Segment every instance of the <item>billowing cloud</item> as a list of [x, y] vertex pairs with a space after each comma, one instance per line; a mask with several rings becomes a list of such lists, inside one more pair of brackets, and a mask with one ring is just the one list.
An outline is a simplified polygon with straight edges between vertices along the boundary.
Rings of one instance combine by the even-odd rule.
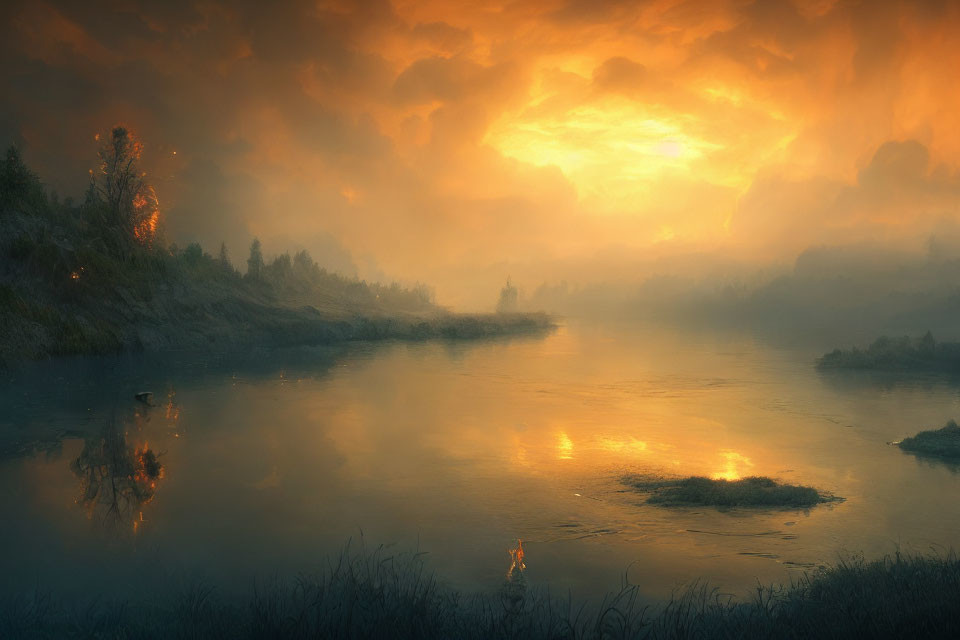
[[[276, 3], [123, 0], [106, 8], [60, 0], [7, 2], [0, 11], [0, 78], [6, 91], [0, 110], [0, 142], [20, 144], [29, 162], [62, 194], [81, 193], [93, 158], [93, 134], [121, 121], [145, 139], [147, 168], [158, 189], [171, 241], [200, 241], [213, 250], [224, 239], [237, 259], [255, 234], [271, 248], [296, 237], [337, 264], [436, 283], [442, 302], [475, 304], [495, 291], [497, 279], [522, 263], [540, 274], [559, 261], [578, 263], [607, 251], [667, 254], [672, 247], [738, 251], [790, 259], [808, 244], [865, 240], [914, 241], [956, 217], [960, 160], [960, 86], [952, 80], [960, 63], [960, 7], [956, 3], [831, 0], [648, 0], [641, 2], [558, 0], [492, 2], [326, 0]], [[482, 274], [490, 283], [465, 290], [466, 273]]]
[[797, 250], [810, 245], [840, 244], [846, 242], [866, 242], [915, 248], [929, 241], [930, 237], [960, 223], [960, 174], [943, 164], [931, 165], [929, 150], [917, 140], [886, 142], [878, 148], [869, 163], [859, 171], [855, 183], [851, 184], [822, 176], [810, 179], [793, 181], [777, 176], [757, 178], [741, 201], [733, 222], [734, 236], [746, 244], [763, 237], [780, 251], [785, 246]]

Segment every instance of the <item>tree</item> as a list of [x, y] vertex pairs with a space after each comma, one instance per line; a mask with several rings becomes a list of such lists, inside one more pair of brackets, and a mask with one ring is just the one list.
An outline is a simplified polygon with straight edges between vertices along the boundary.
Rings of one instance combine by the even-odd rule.
[[5, 160], [1, 161], [2, 169], [0, 169], [0, 204], [18, 204], [30, 196], [31, 192], [38, 191], [39, 182], [35, 175], [29, 170], [23, 162], [19, 151], [16, 146], [10, 146], [7, 151]]
[[197, 266], [203, 259], [203, 253], [202, 246], [197, 242], [192, 242], [184, 250], [181, 256], [181, 259], [190, 266]]
[[518, 292], [517, 287], [513, 286], [508, 276], [506, 284], [501, 290], [499, 300], [496, 309], [497, 313], [509, 313], [516, 312], [518, 308]]
[[227, 248], [224, 241], [223, 243], [222, 241], [219, 253], [219, 261], [222, 266], [226, 268], [230, 268], [231, 264], [229, 258]]
[[94, 188], [100, 200], [106, 205], [109, 226], [119, 226], [127, 238], [134, 237], [143, 244], [151, 245], [156, 235], [159, 213], [159, 206], [155, 191], [145, 180], [146, 174], [140, 170], [139, 164], [143, 147], [142, 143], [124, 127], [118, 126], [113, 128], [108, 139], [103, 141], [98, 151], [99, 168], [94, 177]]
[[293, 268], [295, 273], [301, 277], [311, 279], [315, 274], [316, 268], [316, 264], [307, 250], [301, 250], [294, 255], [293, 260]]
[[250, 256], [247, 261], [248, 268], [247, 271], [247, 277], [254, 279], [260, 279], [263, 271], [264, 263], [261, 248], [261, 244], [258, 238], [253, 239], [250, 249]]
[[285, 253], [275, 257], [269, 268], [270, 277], [273, 281], [278, 282], [285, 281], [292, 275], [293, 271], [292, 259], [289, 253]]

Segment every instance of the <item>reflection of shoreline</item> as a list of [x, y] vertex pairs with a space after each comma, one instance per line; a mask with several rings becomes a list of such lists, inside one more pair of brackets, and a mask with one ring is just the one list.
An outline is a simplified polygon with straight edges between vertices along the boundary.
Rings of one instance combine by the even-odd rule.
[[[0, 460], [25, 457], [58, 450], [64, 439], [94, 437], [101, 420], [107, 420], [119, 398], [132, 398], [144, 389], [193, 388], [211, 380], [232, 379], [235, 385], [275, 379], [283, 373], [289, 378], [325, 378], [336, 363], [351, 355], [361, 355], [375, 349], [389, 348], [390, 343], [366, 344], [354, 343], [310, 347], [253, 348], [245, 352], [199, 353], [185, 351], [168, 354], [128, 354], [27, 363], [10, 373], [10, 379], [0, 386], [0, 405], [7, 410], [0, 417]], [[170, 405], [172, 397], [168, 396], [166, 406], [173, 412], [167, 417], [176, 422], [178, 408]], [[45, 408], [40, 415], [35, 412], [36, 406]], [[51, 378], [58, 381], [56, 385], [49, 385]]]
[[816, 367], [815, 370], [818, 378], [824, 385], [841, 390], [879, 389], [888, 391], [898, 389], [921, 389], [926, 390], [943, 389], [954, 390], [960, 387], [960, 373], [947, 370], [875, 369], [858, 369], [824, 368]]
[[904, 454], [912, 455], [918, 465], [933, 468], [944, 468], [954, 475], [960, 475], [960, 459], [951, 457], [938, 455], [930, 453], [907, 450], [902, 450]]

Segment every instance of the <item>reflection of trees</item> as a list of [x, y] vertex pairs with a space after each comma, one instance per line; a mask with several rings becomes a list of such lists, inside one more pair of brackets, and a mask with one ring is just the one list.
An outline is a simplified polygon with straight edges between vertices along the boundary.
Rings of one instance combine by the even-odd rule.
[[940, 456], [932, 454], [914, 451], [904, 451], [914, 457], [918, 465], [933, 468], [944, 468], [955, 475], [960, 475], [960, 459], [952, 457]]
[[99, 435], [87, 439], [79, 456], [70, 466], [81, 482], [81, 495], [79, 500], [92, 516], [117, 525], [131, 526], [136, 530], [142, 517], [141, 507], [152, 499], [164, 470], [153, 450], [145, 443], [141, 446], [131, 446], [128, 442], [125, 427], [114, 419], [107, 422]]

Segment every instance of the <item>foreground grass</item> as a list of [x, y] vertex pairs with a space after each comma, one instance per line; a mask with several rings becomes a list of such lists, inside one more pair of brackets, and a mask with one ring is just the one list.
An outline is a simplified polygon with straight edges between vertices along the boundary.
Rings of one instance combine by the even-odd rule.
[[639, 586], [627, 583], [593, 607], [575, 605], [570, 598], [558, 599], [546, 591], [528, 589], [522, 576], [494, 594], [467, 596], [443, 586], [427, 569], [421, 554], [389, 555], [381, 548], [371, 553], [346, 551], [321, 574], [301, 576], [291, 583], [257, 588], [247, 598], [234, 601], [221, 599], [213, 589], [197, 586], [148, 602], [66, 604], [40, 593], [0, 602], [0, 638], [462, 638], [589, 639], [650, 638], [960, 638], [960, 563], [955, 555], [908, 556], [899, 554], [868, 562], [858, 556], [821, 570], [787, 586], [758, 587], [753, 597], [742, 601], [700, 584], [677, 593], [667, 602], [657, 606], [642, 606]]
[[908, 371], [960, 371], [960, 343], [937, 342], [928, 331], [924, 336], [919, 338], [882, 336], [864, 349], [854, 347], [848, 350], [837, 349], [822, 356], [816, 361], [819, 369], [895, 370]]
[[653, 492], [647, 503], [668, 506], [773, 507], [802, 508], [837, 500], [834, 496], [821, 493], [811, 487], [781, 484], [767, 477], [753, 476], [734, 481], [694, 476], [682, 479], [652, 481], [645, 479], [626, 478], [626, 483], [639, 490]]
[[945, 426], [937, 430], [922, 431], [911, 437], [906, 438], [897, 444], [903, 450], [923, 455], [956, 460], [960, 460], [960, 426], [954, 420], [950, 420]]

